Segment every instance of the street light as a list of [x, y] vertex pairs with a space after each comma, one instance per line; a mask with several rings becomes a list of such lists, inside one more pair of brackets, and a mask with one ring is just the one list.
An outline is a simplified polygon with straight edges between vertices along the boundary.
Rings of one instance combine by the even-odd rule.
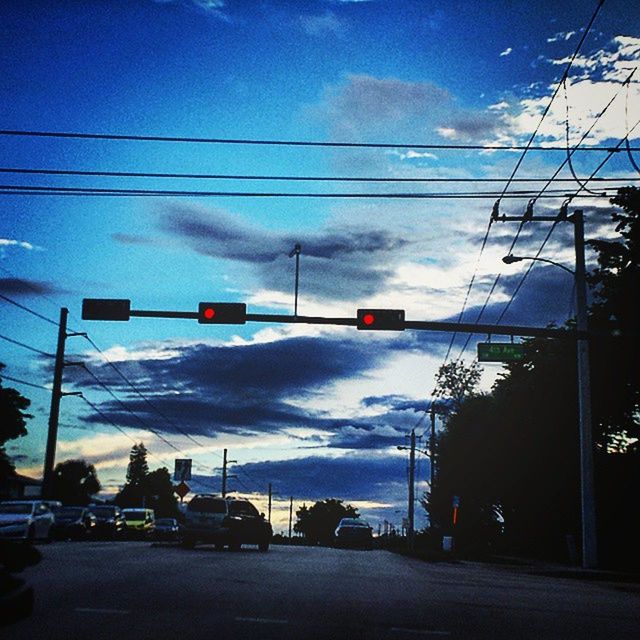
[[575, 271], [574, 271], [562, 264], [548, 259], [530, 256], [515, 256], [511, 254], [502, 258], [502, 261], [506, 264], [510, 264], [522, 261], [523, 260], [529, 260], [543, 262], [551, 264], [564, 270], [569, 273], [575, 278]]
[[595, 568], [597, 564], [597, 539], [595, 505], [595, 493], [591, 405], [591, 387], [590, 382], [587, 309], [585, 260], [584, 249], [584, 229], [583, 212], [577, 209], [569, 219], [574, 223], [574, 237], [576, 257], [575, 271], [555, 262], [543, 258], [508, 255], [503, 258], [503, 262], [510, 264], [526, 259], [550, 263], [572, 274], [575, 284], [576, 308], [578, 399], [579, 417], [582, 533], [582, 568]]

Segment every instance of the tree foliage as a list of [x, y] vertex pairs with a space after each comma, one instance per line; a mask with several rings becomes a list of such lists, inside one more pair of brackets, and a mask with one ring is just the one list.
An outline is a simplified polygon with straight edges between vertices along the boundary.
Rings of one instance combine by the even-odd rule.
[[53, 496], [66, 505], [87, 505], [95, 494], [99, 492], [101, 488], [94, 466], [81, 459], [70, 460], [57, 464], [54, 470], [53, 487]]
[[476, 394], [482, 373], [482, 369], [476, 361], [467, 366], [463, 361], [452, 361], [442, 365], [439, 369], [436, 375], [436, 380], [435, 395], [446, 398], [450, 412], [454, 413], [458, 411], [466, 399]]
[[26, 412], [30, 405], [30, 400], [23, 396], [15, 389], [2, 386], [1, 372], [6, 366], [0, 362], [0, 478], [5, 478], [14, 473], [14, 466], [5, 451], [4, 446], [7, 441], [27, 435], [26, 421], [34, 416]]
[[139, 507], [143, 506], [154, 509], [157, 517], [165, 517], [176, 516], [178, 512], [177, 505], [169, 472], [165, 467], [160, 468], [150, 472], [147, 461], [148, 452], [144, 444], [140, 443], [133, 446], [130, 453], [130, 459], [126, 476], [126, 483], [116, 496], [115, 503], [122, 507]]
[[295, 531], [302, 534], [313, 544], [330, 544], [333, 538], [334, 532], [341, 519], [347, 517], [355, 518], [359, 515], [357, 509], [351, 505], [344, 505], [342, 500], [331, 499], [316, 502], [308, 509], [305, 504], [295, 512], [297, 520], [294, 526]]

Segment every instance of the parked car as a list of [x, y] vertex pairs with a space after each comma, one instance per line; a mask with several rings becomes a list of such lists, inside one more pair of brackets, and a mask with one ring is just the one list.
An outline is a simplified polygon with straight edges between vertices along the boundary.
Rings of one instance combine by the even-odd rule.
[[201, 542], [214, 544], [217, 549], [221, 549], [226, 545], [232, 550], [239, 550], [243, 544], [254, 544], [258, 545], [259, 550], [264, 552], [268, 550], [272, 534], [272, 527], [250, 502], [246, 500], [236, 499], [226, 499], [210, 494], [198, 494], [189, 502], [185, 516], [185, 522], [183, 532], [183, 543], [185, 547], [192, 547]]
[[155, 521], [155, 526], [154, 537], [156, 540], [175, 541], [179, 540], [180, 528], [178, 522], [175, 518], [160, 518]]
[[126, 532], [126, 522], [124, 516], [120, 507], [113, 505], [89, 505], [89, 509], [96, 517], [96, 537], [112, 539], [124, 537]]
[[336, 529], [334, 543], [336, 547], [348, 547], [372, 549], [373, 545], [372, 527], [365, 521], [359, 518], [343, 518]]
[[27, 540], [31, 542], [37, 540], [50, 540], [54, 521], [54, 515], [47, 505], [40, 501], [5, 501], [0, 504], [0, 539]]
[[88, 508], [80, 506], [63, 506], [54, 510], [55, 522], [52, 531], [52, 535], [57, 539], [65, 540], [69, 539], [78, 540], [84, 540], [90, 537], [94, 537], [96, 533], [97, 521], [96, 517]]
[[126, 524], [126, 532], [129, 537], [151, 537], [155, 528], [155, 515], [153, 509], [141, 508], [125, 508], [122, 511]]

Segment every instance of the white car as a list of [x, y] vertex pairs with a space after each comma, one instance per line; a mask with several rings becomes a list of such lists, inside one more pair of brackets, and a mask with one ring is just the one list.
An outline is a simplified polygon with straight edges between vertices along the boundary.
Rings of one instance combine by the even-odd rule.
[[0, 503], [0, 539], [25, 540], [30, 541], [51, 539], [51, 532], [55, 519], [54, 515], [47, 504], [41, 501], [6, 501]]

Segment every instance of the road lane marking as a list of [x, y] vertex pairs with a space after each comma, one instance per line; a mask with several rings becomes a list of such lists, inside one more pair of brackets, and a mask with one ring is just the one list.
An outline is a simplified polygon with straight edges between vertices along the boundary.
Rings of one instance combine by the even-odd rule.
[[288, 624], [288, 620], [280, 619], [263, 618], [251, 617], [236, 617], [234, 621], [247, 622], [251, 622], [269, 624]]
[[424, 630], [404, 628], [392, 628], [391, 631], [396, 632], [420, 635], [445, 636], [451, 635], [451, 632], [447, 631], [435, 630]]
[[92, 613], [120, 614], [129, 614], [132, 612], [129, 610], [120, 609], [102, 608], [90, 608], [76, 607], [75, 612]]

